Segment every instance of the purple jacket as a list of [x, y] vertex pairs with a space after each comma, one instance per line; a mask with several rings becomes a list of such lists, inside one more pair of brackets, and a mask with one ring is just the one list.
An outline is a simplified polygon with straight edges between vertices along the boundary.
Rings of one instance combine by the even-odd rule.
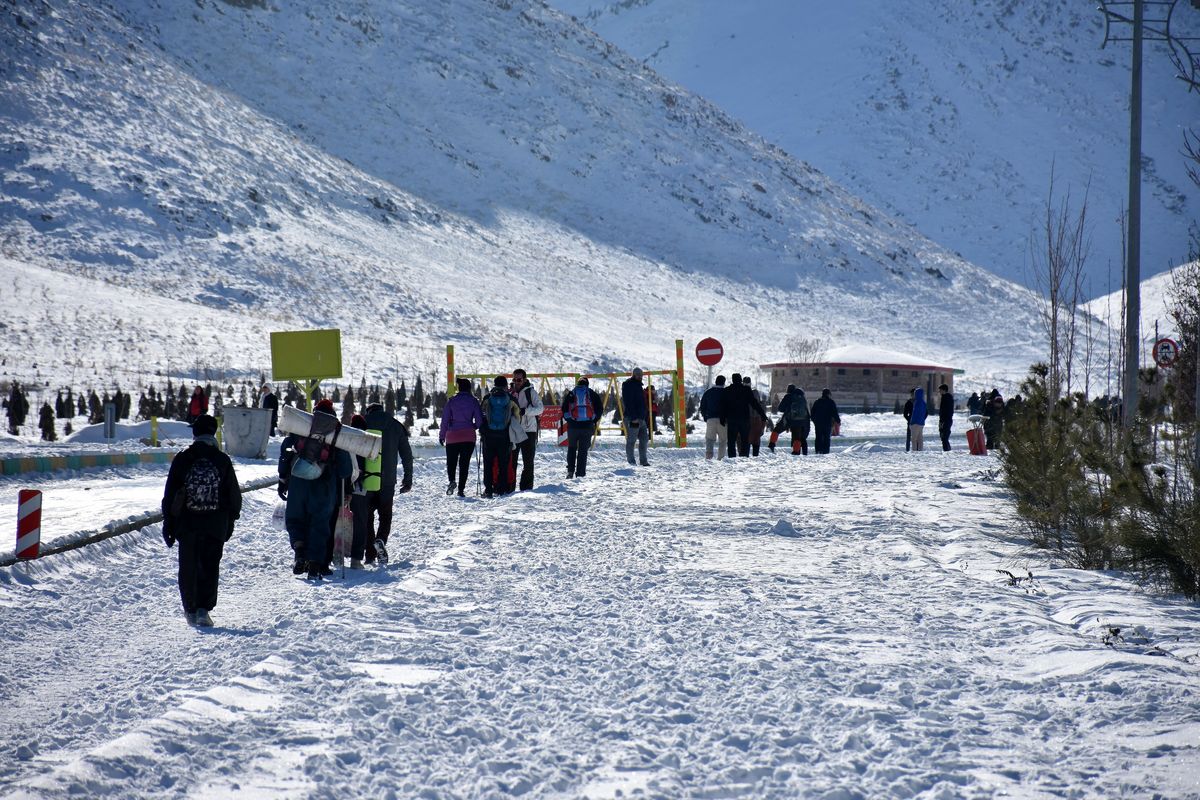
[[443, 410], [439, 435], [439, 440], [444, 444], [475, 442], [475, 431], [481, 429], [483, 422], [483, 412], [477, 400], [469, 393], [459, 392], [449, 399]]

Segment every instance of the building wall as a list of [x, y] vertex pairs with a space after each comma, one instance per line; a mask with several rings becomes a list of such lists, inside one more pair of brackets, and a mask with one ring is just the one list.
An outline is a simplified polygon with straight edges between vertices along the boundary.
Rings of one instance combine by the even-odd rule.
[[829, 388], [841, 412], [861, 411], [865, 404], [871, 411], [892, 411], [897, 399], [902, 407], [912, 388], [924, 388], [932, 410], [938, 405], [938, 385], [945, 383], [954, 391], [954, 373], [931, 370], [916, 370], [899, 367], [834, 367], [822, 365], [771, 367], [771, 399], [774, 406], [785, 393], [788, 384], [794, 384], [803, 389], [810, 402], [819, 397], [823, 388]]

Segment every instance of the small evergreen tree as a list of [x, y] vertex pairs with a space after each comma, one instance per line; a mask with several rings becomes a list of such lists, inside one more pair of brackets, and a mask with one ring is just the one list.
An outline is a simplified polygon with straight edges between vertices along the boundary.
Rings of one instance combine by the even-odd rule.
[[356, 411], [354, 395], [352, 388], [348, 386], [343, 397], [343, 401], [341, 419], [342, 423], [348, 425]]
[[426, 399], [423, 387], [421, 375], [417, 375], [415, 386], [413, 393], [411, 405], [417, 409], [418, 416], [424, 416], [422, 412], [426, 403]]
[[389, 380], [386, 391], [384, 395], [384, 405], [386, 413], [390, 416], [394, 415], [396, 408], [396, 393], [393, 387], [391, 379]]

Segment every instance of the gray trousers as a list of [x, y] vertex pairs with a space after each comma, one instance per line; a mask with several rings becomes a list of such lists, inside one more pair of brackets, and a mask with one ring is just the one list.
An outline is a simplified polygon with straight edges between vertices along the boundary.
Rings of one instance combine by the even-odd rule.
[[635, 442], [638, 447], [640, 464], [648, 465], [647, 452], [649, 437], [649, 426], [645, 420], [626, 420], [626, 453], [628, 463], [635, 464], [634, 455]]

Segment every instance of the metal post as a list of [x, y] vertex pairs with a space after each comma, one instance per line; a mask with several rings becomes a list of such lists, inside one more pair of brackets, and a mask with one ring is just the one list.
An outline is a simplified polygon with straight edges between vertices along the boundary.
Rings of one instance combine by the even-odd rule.
[[454, 345], [449, 343], [446, 347], [447, 376], [447, 398], [454, 396], [457, 392], [456, 376], [454, 358]]
[[1144, 0], [1134, 0], [1130, 108], [1129, 199], [1129, 216], [1126, 265], [1126, 329], [1125, 333], [1126, 367], [1123, 391], [1123, 426], [1128, 429], [1133, 426], [1138, 404], [1138, 373], [1140, 362], [1140, 239], [1142, 67]]
[[1193, 348], [1196, 352], [1195, 377], [1195, 391], [1193, 399], [1196, 428], [1194, 435], [1194, 456], [1196, 473], [1200, 477], [1200, 315], [1198, 315], [1196, 335]]

